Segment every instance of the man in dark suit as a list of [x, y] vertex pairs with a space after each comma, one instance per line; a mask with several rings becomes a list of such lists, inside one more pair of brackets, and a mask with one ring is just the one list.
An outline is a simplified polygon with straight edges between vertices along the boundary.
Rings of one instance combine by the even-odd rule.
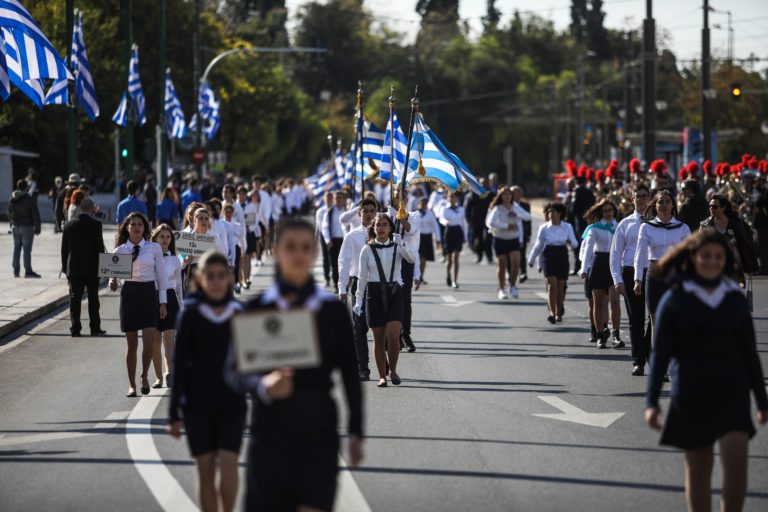
[[83, 198], [80, 207], [80, 216], [64, 226], [61, 249], [62, 270], [67, 276], [70, 288], [70, 308], [71, 326], [70, 330], [72, 337], [80, 337], [82, 328], [80, 319], [83, 291], [87, 288], [91, 336], [98, 336], [107, 333], [101, 329], [99, 309], [100, 307], [98, 295], [99, 284], [98, 267], [99, 254], [106, 252], [103, 240], [102, 229], [102, 224], [91, 216], [95, 209], [95, 203], [89, 198]]

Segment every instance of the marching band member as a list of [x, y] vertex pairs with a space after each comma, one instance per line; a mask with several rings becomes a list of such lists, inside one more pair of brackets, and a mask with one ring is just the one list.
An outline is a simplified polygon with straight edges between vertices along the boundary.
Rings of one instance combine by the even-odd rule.
[[464, 211], [464, 208], [458, 204], [458, 197], [455, 191], [451, 191], [448, 195], [448, 199], [449, 205], [441, 209], [439, 217], [441, 225], [444, 227], [444, 252], [446, 259], [446, 268], [447, 272], [446, 283], [448, 287], [458, 288], [459, 257], [464, 243], [467, 239], [467, 229]]
[[[509, 297], [518, 298], [518, 292], [516, 287], [517, 275], [519, 271], [521, 245], [523, 233], [522, 221], [530, 218], [529, 214], [518, 204], [514, 202], [514, 192], [509, 187], [502, 187], [490, 205], [490, 211], [486, 220], [486, 225], [493, 236], [494, 251], [497, 257], [498, 297], [501, 301]], [[506, 280], [507, 273], [509, 273], [509, 291], [507, 291]]]
[[[608, 320], [608, 304], [613, 283], [610, 268], [610, 250], [613, 236], [615, 232], [615, 218], [617, 211], [616, 206], [607, 199], [603, 199], [594, 205], [585, 213], [584, 218], [589, 224], [583, 233], [583, 250], [582, 267], [580, 271], [581, 278], [587, 280], [592, 296], [592, 323], [598, 331], [597, 349], [605, 349], [610, 334], [610, 329], [606, 327]], [[620, 348], [624, 344], [614, 343], [614, 348]]]
[[417, 216], [419, 216], [420, 228], [420, 236], [419, 251], [421, 282], [422, 286], [428, 284], [424, 279], [425, 268], [428, 261], [435, 261], [435, 248], [436, 244], [441, 244], [441, 234], [440, 225], [435, 215], [428, 207], [428, 200], [425, 196], [419, 200]]
[[[157, 326], [157, 335], [154, 342], [153, 361], [156, 377], [156, 382], [151, 386], [155, 388], [162, 388], [164, 376], [166, 386], [170, 388], [170, 380], [172, 372], [172, 361], [173, 357], [176, 319], [179, 312], [183, 293], [182, 287], [181, 260], [176, 256], [174, 232], [168, 224], [161, 224], [152, 232], [151, 241], [160, 245], [163, 253], [163, 262], [167, 289], [166, 294], [167, 304], [166, 308], [167, 312], [165, 318], [159, 319]], [[161, 371], [165, 362], [165, 374]]]
[[403, 259], [409, 262], [415, 262], [415, 256], [399, 234], [395, 234], [395, 225], [388, 215], [379, 213], [376, 217], [373, 226], [369, 229], [368, 242], [361, 252], [359, 266], [358, 290], [354, 312], [357, 316], [362, 314], [363, 302], [365, 298], [367, 324], [374, 333], [374, 351], [379, 377], [378, 387], [387, 387], [387, 358], [385, 354], [385, 342], [387, 349], [391, 380], [394, 385], [399, 385], [401, 380], [397, 372], [397, 365], [403, 316], [403, 299], [401, 265]]
[[[364, 294], [365, 290], [359, 290], [358, 283], [360, 255], [368, 240], [368, 233], [378, 211], [378, 205], [374, 198], [366, 198], [361, 201], [360, 206], [357, 210], [361, 220], [361, 226], [353, 229], [345, 236], [341, 246], [339, 260], [339, 286], [338, 291], [340, 299], [346, 304], [348, 295], [351, 295], [353, 306], [356, 302], [358, 293]], [[368, 328], [365, 316], [365, 302], [363, 302], [363, 315], [353, 315], [353, 322], [355, 346], [358, 362], [358, 367], [360, 380], [370, 380], [369, 353], [367, 336]]]
[[346, 211], [347, 203], [347, 197], [345, 192], [341, 191], [337, 191], [334, 196], [335, 205], [330, 207], [322, 222], [322, 235], [328, 247], [331, 263], [332, 276], [334, 287], [338, 288], [339, 278], [339, 271], [338, 262], [341, 246], [345, 234], [340, 217]]
[[352, 329], [346, 307], [333, 295], [316, 286], [312, 276], [312, 270], [317, 254], [314, 225], [302, 220], [292, 219], [283, 222], [277, 229], [273, 256], [279, 270], [271, 287], [245, 307], [250, 311], [284, 310], [302, 308], [313, 312], [317, 326], [317, 335], [322, 356], [322, 367], [306, 369], [279, 369], [263, 376], [245, 376], [237, 373], [232, 351], [227, 366], [228, 384], [238, 392], [250, 391], [253, 398], [250, 432], [251, 440], [248, 452], [247, 487], [244, 511], [262, 511], [333, 510], [337, 486], [339, 444], [337, 408], [332, 396], [334, 370], [340, 369], [348, 408], [348, 463], [355, 468], [363, 459], [363, 396], [356, 369]]
[[[227, 257], [216, 251], [208, 251], [199, 259], [199, 271], [195, 277], [199, 291], [189, 297], [180, 316], [174, 359], [174, 378], [169, 407], [168, 431], [175, 439], [180, 439], [183, 424], [191, 454], [195, 459], [197, 478], [196, 482], [198, 503], [202, 511], [232, 511], [236, 500], [238, 484], [238, 459], [245, 424], [246, 404], [244, 397], [232, 391], [225, 385], [224, 368], [231, 341], [230, 318], [243, 307], [232, 297], [233, 287]], [[216, 485], [217, 472], [219, 476], [218, 489]]]
[[572, 226], [564, 220], [567, 213], [566, 207], [561, 203], [550, 203], [545, 208], [545, 214], [549, 220], [540, 226], [537, 235], [535, 242], [528, 259], [528, 266], [532, 269], [540, 257], [540, 264], [547, 283], [549, 323], [562, 322], [564, 311], [565, 284], [569, 274], [569, 263], [568, 246], [572, 249], [577, 247], [578, 243]]
[[[647, 208], [650, 195], [649, 188], [645, 184], [639, 183], [634, 186], [632, 197], [635, 211], [619, 222], [612, 241], [610, 261], [612, 277], [616, 291], [623, 296], [628, 318], [633, 366], [632, 375], [639, 376], [644, 375], [644, 369], [650, 353], [650, 337], [646, 336], [645, 327], [646, 310], [644, 293], [637, 295], [631, 291], [627, 291], [625, 283], [632, 283], [634, 279], [634, 259], [637, 249], [639, 231], [643, 221], [643, 215]], [[641, 279], [646, 279], [644, 274]]]
[[[128, 397], [137, 397], [135, 375], [137, 363], [138, 331], [142, 331], [143, 348], [142, 353], [141, 392], [145, 395], [149, 394], [150, 387], [147, 375], [152, 360], [157, 329], [158, 318], [162, 320], [167, 316], [167, 283], [165, 266], [163, 262], [163, 252], [160, 245], [150, 241], [150, 227], [148, 219], [137, 211], [126, 216], [117, 233], [114, 254], [132, 254], [132, 277], [124, 280], [121, 292], [120, 305], [120, 326], [127, 339], [126, 363], [129, 383]], [[113, 277], [110, 281], [110, 290], [117, 291], [119, 281]]]

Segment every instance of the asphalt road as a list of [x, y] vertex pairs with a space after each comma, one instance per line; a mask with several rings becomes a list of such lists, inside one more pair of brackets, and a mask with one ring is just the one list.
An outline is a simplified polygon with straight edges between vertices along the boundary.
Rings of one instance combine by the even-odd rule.
[[[364, 468], [344, 472], [338, 510], [409, 511], [611, 511], [684, 510], [682, 454], [658, 446], [658, 435], [643, 425], [645, 378], [631, 377], [629, 349], [600, 351], [587, 344], [588, 331], [581, 285], [573, 280], [564, 323], [553, 328], [546, 320], [543, 281], [535, 271], [522, 287], [519, 300], [497, 301], [493, 266], [475, 265], [470, 255], [464, 255], [459, 291], [446, 289], [439, 263], [428, 266], [426, 277], [430, 284], [415, 294], [414, 339], [419, 351], [401, 356], [402, 386], [377, 389], [374, 381], [365, 384], [367, 451]], [[125, 399], [124, 338], [119, 334], [116, 293], [102, 296], [102, 315], [109, 337], [70, 339], [65, 311], [0, 342], [0, 511], [188, 510], [194, 499], [194, 469], [185, 444], [164, 434], [168, 390], [153, 390], [149, 398]], [[745, 511], [768, 511], [768, 430], [762, 428], [750, 444], [750, 486]], [[768, 280], [755, 282], [755, 322], [764, 369], [768, 376]], [[264, 287], [273, 269], [265, 265], [253, 288]], [[714, 488], [720, 489], [721, 472], [715, 469]]]

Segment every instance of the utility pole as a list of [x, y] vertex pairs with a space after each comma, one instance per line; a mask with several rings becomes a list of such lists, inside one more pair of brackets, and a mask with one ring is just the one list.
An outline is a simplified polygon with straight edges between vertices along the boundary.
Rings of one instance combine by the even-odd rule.
[[[194, 76], [193, 85], [193, 89], [197, 124], [196, 147], [201, 148], [203, 145], [202, 135], [203, 131], [203, 120], [199, 108], [200, 72], [201, 65], [200, 42], [200, 24], [201, 0], [195, 0], [195, 12], [193, 42], [193, 72]], [[202, 164], [198, 163], [196, 166], [198, 177], [202, 179]]]
[[[70, 84], [68, 87], [69, 106], [66, 110], [67, 120], [67, 169], [69, 174], [77, 172], [77, 112], [75, 104], [75, 86]], [[72, 42], [74, 27], [74, 0], [66, 0], [66, 6], [67, 60], [68, 69], [72, 69]]]
[[704, 0], [703, 11], [702, 50], [702, 61], [701, 100], [702, 130], [702, 162], [711, 159], [712, 151], [711, 145], [712, 125], [712, 113], [710, 95], [711, 84], [710, 79], [710, 66], [711, 62], [710, 53], [709, 0]]
[[652, 0], [646, 0], [646, 18], [643, 23], [643, 154], [646, 167], [656, 158], [656, 136], [655, 129], [656, 121], [655, 117], [656, 113], [656, 80], [655, 73], [656, 57], [655, 34], [655, 22], [652, 12]]
[[[624, 74], [623, 93], [623, 100], [625, 113], [624, 120], [625, 142], [629, 140], [628, 134], [632, 132], [634, 124], [634, 100], [632, 92], [633, 66], [633, 54], [632, 33], [628, 31], [627, 38], [627, 51], [623, 67]], [[624, 161], [628, 163], [631, 158], [631, 146], [625, 145], [624, 156]]]
[[167, 149], [168, 141], [165, 114], [165, 93], [166, 71], [166, 0], [160, 0], [160, 5], [158, 63], [158, 73], [160, 88], [160, 102], [159, 116], [157, 130], [157, 160], [158, 164], [157, 173], [157, 179], [158, 195], [164, 190], [167, 182]]
[[584, 161], [584, 135], [585, 103], [585, 91], [583, 62], [584, 56], [579, 54], [578, 61], [578, 81], [576, 113], [576, 145], [574, 149], [577, 162]]
[[549, 87], [549, 137], [550, 146], [549, 151], [549, 172], [554, 172], [558, 167], [558, 137], [557, 114], [557, 110], [555, 84], [551, 83]]
[[[135, 116], [133, 111], [132, 102], [129, 97], [129, 104], [127, 118], [127, 123], [125, 129], [125, 148], [127, 153], [125, 158], [124, 169], [127, 181], [133, 177], [134, 155], [134, 123]], [[124, 44], [124, 56], [126, 68], [126, 76], [125, 81], [127, 94], [130, 74], [130, 67], [132, 44], [132, 25], [131, 0], [123, 0], [123, 10], [125, 39]]]

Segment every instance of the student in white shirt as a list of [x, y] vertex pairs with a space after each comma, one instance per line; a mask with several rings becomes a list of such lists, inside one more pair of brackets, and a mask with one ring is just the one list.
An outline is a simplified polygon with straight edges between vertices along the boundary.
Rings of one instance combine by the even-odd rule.
[[[523, 220], [530, 220], [530, 214], [513, 200], [514, 196], [513, 190], [507, 187], [501, 187], [489, 207], [489, 212], [486, 218], [486, 226], [493, 236], [493, 244], [497, 259], [498, 297], [501, 301], [509, 297], [518, 298], [516, 284], [519, 271], [521, 250], [523, 239]], [[509, 274], [509, 291], [507, 291], [507, 274]]]
[[234, 290], [238, 295], [241, 291], [241, 285], [238, 278], [239, 270], [241, 266], [240, 262], [242, 255], [242, 247], [241, 242], [245, 230], [245, 226], [237, 221], [235, 217], [235, 208], [233, 204], [227, 202], [223, 208], [224, 221], [226, 222], [230, 244], [230, 263], [233, 268], [234, 279], [235, 285]]
[[242, 286], [245, 286], [246, 282], [246, 277], [250, 270], [251, 262], [250, 257], [246, 257], [247, 241], [247, 228], [245, 220], [245, 209], [248, 204], [248, 190], [242, 185], [237, 188], [237, 198], [236, 203], [243, 212], [243, 220], [242, 222], [243, 230], [240, 241], [241, 253], [238, 277], [236, 281]]
[[[157, 333], [154, 344], [153, 363], [156, 376], [156, 380], [152, 388], [162, 388], [164, 380], [166, 387], [170, 387], [174, 346], [175, 328], [177, 316], [181, 308], [181, 303], [183, 295], [182, 288], [181, 261], [176, 254], [174, 233], [170, 226], [166, 224], [161, 224], [153, 231], [151, 240], [160, 245], [163, 253], [163, 261], [166, 278], [167, 313], [165, 318], [159, 320], [157, 326]], [[165, 365], [165, 372], [163, 372], [163, 361]]]
[[[403, 295], [403, 317], [400, 342], [401, 348], [405, 348], [411, 353], [417, 351], [411, 336], [412, 320], [412, 292], [414, 288], [419, 290], [421, 275], [420, 268], [416, 261], [412, 262], [405, 260], [401, 263], [401, 272]], [[400, 233], [405, 243], [416, 257], [419, 253], [420, 237], [420, 219], [417, 212], [408, 213], [405, 219], [396, 219], [397, 211], [390, 205], [389, 210], [390, 217], [395, 219], [396, 231]], [[395, 202], [399, 204], [399, 192], [395, 197]]]
[[226, 226], [221, 218], [222, 203], [219, 199], [214, 198], [205, 202], [205, 205], [209, 210], [212, 220], [212, 231], [217, 235], [216, 244], [216, 250], [228, 257], [230, 248], [229, 237]]
[[569, 264], [568, 247], [575, 248], [578, 244], [573, 228], [569, 223], [565, 221], [566, 209], [562, 203], [549, 203], [544, 210], [547, 221], [539, 227], [536, 239], [528, 259], [528, 264], [531, 269], [537, 264], [537, 260], [547, 282], [548, 304], [549, 316], [554, 317], [556, 322], [562, 322], [564, 311], [565, 286], [569, 273]]
[[637, 295], [631, 290], [626, 290], [626, 284], [634, 283], [634, 260], [637, 248], [639, 230], [643, 222], [643, 214], [647, 208], [650, 195], [648, 187], [641, 183], [635, 186], [632, 195], [635, 211], [620, 221], [617, 227], [612, 241], [610, 262], [614, 285], [617, 293], [623, 295], [628, 318], [633, 366], [632, 375], [642, 376], [650, 354], [650, 336], [646, 336], [645, 320], [646, 316], [645, 299], [644, 294]]
[[[609, 199], [603, 199], [594, 205], [585, 213], [584, 218], [589, 224], [582, 236], [583, 240], [582, 249], [584, 255], [581, 259], [582, 267], [579, 272], [582, 279], [586, 280], [592, 296], [590, 316], [593, 325], [598, 332], [597, 348], [602, 349], [607, 348], [607, 341], [610, 336], [610, 331], [607, 326], [608, 320], [608, 307], [610, 292], [613, 288], [613, 281], [610, 269], [610, 250], [615, 228], [616, 207]], [[619, 343], [614, 342], [614, 348], [621, 348], [624, 344], [619, 339]]]
[[[128, 215], [117, 232], [115, 254], [131, 254], [133, 261], [131, 278], [124, 280], [121, 292], [120, 307], [120, 317], [121, 331], [125, 333], [127, 344], [126, 364], [128, 372], [129, 388], [127, 397], [137, 397], [135, 377], [137, 362], [138, 332], [142, 330], [142, 354], [141, 391], [146, 396], [150, 391], [148, 373], [154, 350], [158, 319], [164, 319], [167, 314], [167, 281], [161, 246], [150, 241], [150, 227], [148, 219], [137, 211]], [[110, 290], [117, 291], [119, 281], [113, 277], [110, 281]]]
[[[346, 304], [348, 295], [351, 295], [353, 307], [356, 302], [358, 291], [359, 262], [363, 247], [367, 244], [369, 231], [378, 211], [378, 203], [372, 198], [366, 198], [361, 201], [360, 206], [357, 210], [361, 220], [361, 226], [353, 229], [346, 235], [340, 249], [339, 262], [339, 280], [338, 291], [340, 299]], [[370, 380], [369, 355], [367, 336], [368, 328], [365, 316], [365, 301], [362, 305], [362, 314], [353, 316], [353, 326], [358, 368], [360, 380], [365, 381]]]
[[448, 196], [449, 205], [441, 210], [439, 217], [441, 225], [445, 228], [443, 237], [444, 243], [444, 252], [446, 259], [446, 267], [447, 273], [446, 284], [451, 287], [458, 288], [459, 257], [467, 237], [467, 229], [464, 211], [463, 207], [459, 205], [458, 197], [455, 191], [451, 191]]
[[324, 196], [324, 204], [318, 207], [315, 213], [315, 220], [316, 234], [321, 248], [323, 264], [323, 272], [326, 287], [330, 287], [331, 279], [331, 267], [329, 251], [322, 235], [322, 222], [329, 208], [333, 206], [334, 196], [332, 192], [326, 192]]
[[335, 203], [333, 207], [329, 208], [322, 221], [322, 235], [328, 248], [331, 262], [331, 268], [334, 287], [338, 288], [339, 278], [339, 272], [338, 261], [342, 242], [345, 234], [340, 217], [346, 211], [347, 201], [347, 194], [343, 191], [336, 191], [334, 197]]
[[420, 232], [419, 255], [420, 259], [419, 266], [421, 277], [421, 285], [428, 285], [424, 278], [427, 261], [435, 261], [435, 246], [441, 246], [442, 241], [440, 225], [435, 215], [428, 207], [428, 198], [422, 196], [418, 203], [418, 210], [415, 214], [419, 216], [420, 228]]
[[257, 266], [261, 259], [261, 255], [263, 251], [263, 235], [262, 228], [265, 219], [260, 194], [256, 191], [251, 191], [249, 195], [250, 201], [244, 209], [244, 213], [246, 220], [246, 240], [245, 259], [248, 261], [243, 265], [245, 285], [246, 289], [250, 289], [251, 279], [251, 268], [254, 258], [257, 262]]

